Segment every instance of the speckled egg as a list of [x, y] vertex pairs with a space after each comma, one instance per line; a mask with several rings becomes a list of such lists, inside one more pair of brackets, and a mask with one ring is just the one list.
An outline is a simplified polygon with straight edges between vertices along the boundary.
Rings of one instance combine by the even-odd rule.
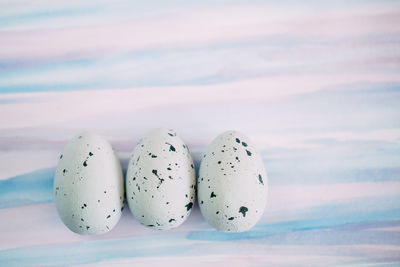
[[228, 232], [240, 232], [248, 230], [255, 225], [262, 215], [266, 205], [268, 187], [267, 182], [267, 175], [261, 158], [253, 145], [245, 135], [235, 131], [227, 131], [218, 136], [208, 148], [201, 162], [197, 184], [198, 192], [198, 199], [201, 212], [206, 219], [212, 226], [221, 231]]
[[159, 230], [170, 229], [178, 226], [186, 220], [190, 213], [195, 200], [195, 171], [192, 158], [187, 147], [174, 131], [161, 128], [151, 132], [141, 140], [135, 148], [129, 162], [126, 178], [126, 190], [128, 205], [135, 218], [143, 225]]
[[120, 163], [111, 146], [107, 141], [97, 135], [89, 133], [84, 133], [73, 138], [66, 146], [59, 160], [54, 179], [54, 198], [56, 207], [61, 219], [68, 228], [76, 233], [86, 235], [96, 235], [105, 233], [112, 229], [120, 219], [123, 208], [124, 194], [124, 188], [123, 177]]

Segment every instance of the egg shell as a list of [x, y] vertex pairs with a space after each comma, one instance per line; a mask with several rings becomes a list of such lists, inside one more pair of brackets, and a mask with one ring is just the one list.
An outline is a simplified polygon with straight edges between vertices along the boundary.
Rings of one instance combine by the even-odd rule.
[[195, 171], [192, 158], [187, 147], [174, 131], [160, 128], [151, 132], [142, 139], [135, 148], [130, 159], [127, 171], [126, 180], [126, 189], [128, 205], [135, 218], [142, 224], [149, 227], [160, 230], [170, 229], [178, 226], [186, 220], [190, 213], [195, 201], [195, 188], [196, 184], [195, 175]]
[[218, 230], [226, 232], [240, 232], [248, 230], [256, 224], [262, 216], [266, 205], [268, 188], [266, 172], [261, 158], [251, 141], [247, 137], [240, 133], [235, 131], [227, 131], [218, 136], [209, 146], [201, 162], [197, 184], [198, 192], [198, 199], [201, 212], [207, 221]]
[[57, 210], [61, 219], [70, 230], [76, 233], [84, 235], [96, 235], [105, 233], [112, 229], [120, 219], [123, 208], [124, 196], [124, 187], [123, 176], [120, 163], [110, 144], [100, 136], [90, 133], [82, 133], [71, 140], [66, 146], [60, 157], [56, 170], [54, 181], [54, 199]]

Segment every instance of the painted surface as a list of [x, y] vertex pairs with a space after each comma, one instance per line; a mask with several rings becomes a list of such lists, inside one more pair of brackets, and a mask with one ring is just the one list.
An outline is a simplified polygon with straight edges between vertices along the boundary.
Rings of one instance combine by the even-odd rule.
[[[202, 266], [206, 264], [223, 264], [231, 266], [300, 265], [359, 265], [380, 264], [397, 266], [400, 260], [400, 4], [396, 1], [291, 1], [180, 1], [44, 1], [1, 0], [0, 5], [0, 266], [48, 265], [124, 265]], [[175, 129], [189, 147], [198, 169], [200, 159], [208, 144], [221, 132], [232, 129], [245, 133], [260, 150], [269, 178], [269, 202], [262, 219], [251, 231], [237, 234], [217, 232], [204, 221], [196, 204], [190, 217], [182, 226], [170, 231], [156, 231], [142, 227], [126, 208], [118, 225], [108, 234], [97, 237], [79, 236], [69, 231], [58, 218], [52, 198], [53, 177], [58, 158], [68, 140], [81, 131], [88, 130], [98, 133], [111, 142], [125, 169], [129, 155], [140, 138], [151, 128], [164, 127]]]

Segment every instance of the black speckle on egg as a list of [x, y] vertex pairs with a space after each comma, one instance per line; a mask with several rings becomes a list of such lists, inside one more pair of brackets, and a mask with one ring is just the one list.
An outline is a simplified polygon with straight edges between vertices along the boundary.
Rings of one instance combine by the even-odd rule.
[[248, 150], [246, 148], [246, 152], [248, 156], [251, 156], [253, 154]]
[[111, 216], [112, 215], [109, 215], [105, 218], [109, 219]]
[[87, 167], [87, 161], [86, 159], [83, 163], [83, 166], [86, 167]]
[[169, 151], [175, 152], [176, 150], [174, 146], [169, 143], [166, 142], [166, 144], [170, 146], [169, 149]]
[[239, 143], [240, 143], [240, 139], [238, 138], [236, 138], [236, 142]]
[[264, 185], [263, 180], [261, 174], [259, 174], [258, 177], [260, 184]]
[[157, 170], [155, 169], [153, 169], [152, 172], [159, 180], [159, 183], [157, 187], [158, 189], [163, 182], [165, 180], [159, 176]]
[[249, 146], [246, 144], [248, 143], [243, 142], [242, 141], [242, 145], [245, 147]]
[[186, 205], [185, 206], [187, 209], [188, 212], [193, 206], [193, 203], [191, 202]]
[[213, 191], [210, 196], [210, 198], [215, 198], [216, 196], [216, 195]]
[[227, 219], [229, 220], [234, 220], [234, 217], [230, 217], [230, 218]]
[[169, 221], [170, 224], [172, 222], [176, 220], [171, 218]]
[[241, 206], [239, 210], [240, 211], [238, 212], [243, 214], [243, 217], [247, 216], [246, 215], [247, 210], [248, 212], [248, 208], [243, 206]]
[[91, 152], [89, 152], [89, 156], [93, 156], [93, 153]]

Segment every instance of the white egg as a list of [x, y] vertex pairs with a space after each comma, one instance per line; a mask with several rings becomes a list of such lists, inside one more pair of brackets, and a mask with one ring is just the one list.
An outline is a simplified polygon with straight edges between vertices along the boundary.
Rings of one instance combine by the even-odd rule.
[[112, 148], [108, 142], [99, 136], [89, 133], [84, 133], [73, 138], [66, 146], [59, 160], [54, 179], [54, 196], [56, 207], [61, 219], [68, 228], [76, 233], [86, 235], [95, 235], [105, 233], [112, 229], [120, 219], [123, 208], [124, 194], [123, 177], [120, 163]]
[[263, 214], [266, 204], [268, 187], [267, 182], [267, 177], [262, 160], [252, 143], [242, 134], [235, 131], [227, 131], [218, 136], [208, 148], [201, 162], [197, 184], [199, 205], [203, 215], [212, 226], [221, 231], [234, 232], [240, 232], [248, 230], [256, 224]]
[[151, 132], [138, 143], [133, 152], [128, 166], [126, 178], [126, 189], [128, 205], [135, 218], [142, 224], [160, 230], [173, 228], [178, 226], [186, 220], [190, 213], [195, 200], [195, 171], [192, 158], [187, 147], [174, 131], [160, 128]]

